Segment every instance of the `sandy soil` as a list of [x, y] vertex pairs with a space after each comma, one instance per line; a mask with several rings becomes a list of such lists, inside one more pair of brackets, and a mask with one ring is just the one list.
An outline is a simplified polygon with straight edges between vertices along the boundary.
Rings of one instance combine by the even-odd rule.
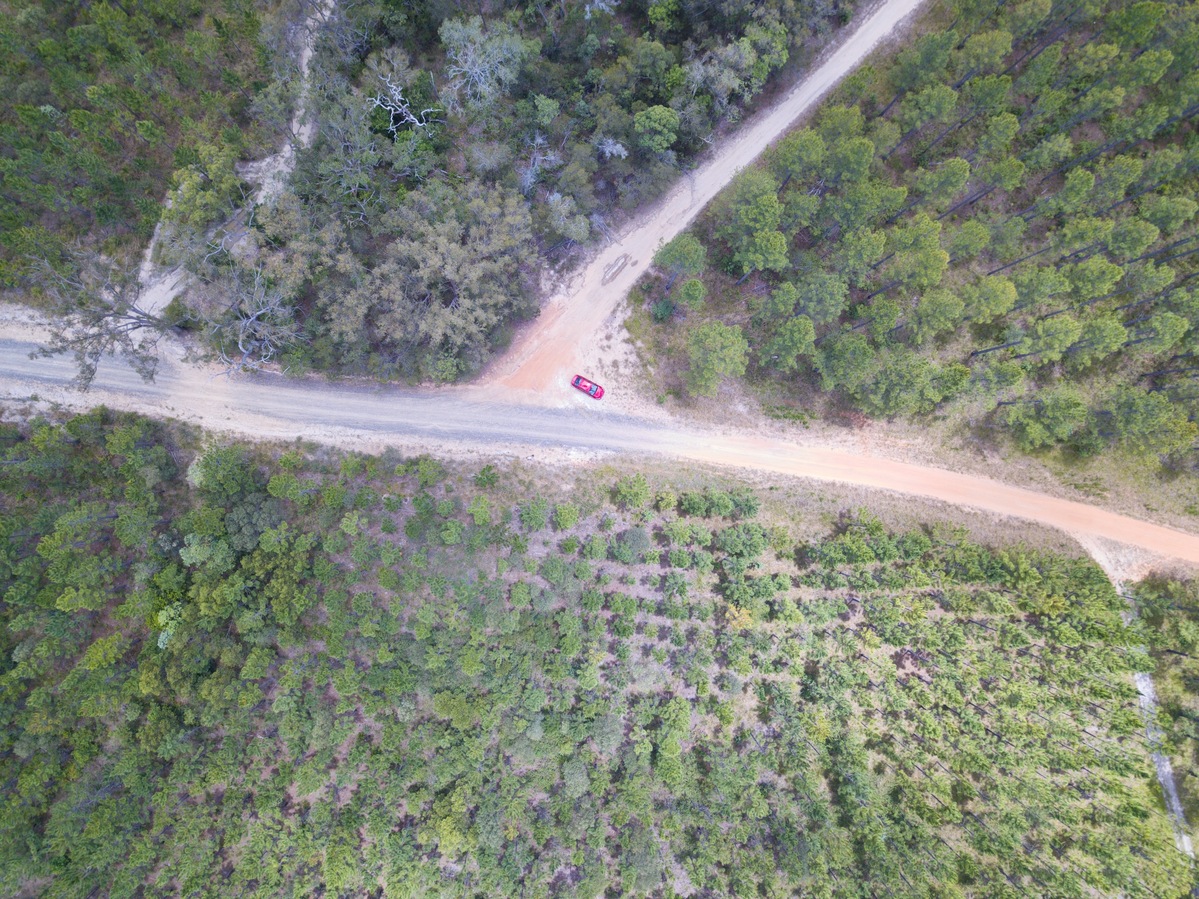
[[[633, 369], [629, 349], [621, 345], [619, 309], [622, 301], [649, 264], [657, 249], [685, 229], [737, 172], [747, 166], [809, 110], [920, 6], [921, 0], [883, 0], [833, 52], [782, 99], [748, 121], [716, 148], [711, 157], [628, 227], [553, 293], [536, 321], [518, 336], [511, 351], [486, 374], [485, 383], [501, 385], [525, 403], [561, 403], [560, 390], [575, 372], [585, 369], [599, 380], [603, 371], [615, 372], [618, 379], [605, 384], [605, 402], [621, 413], [652, 414], [643, 397], [638, 397], [635, 382], [623, 376]], [[596, 336], [607, 332], [608, 342]]]
[[[623, 326], [624, 300], [660, 245], [682, 232], [728, 181], [809, 110], [920, 5], [921, 0], [884, 0], [826, 60], [780, 101], [748, 122], [699, 168], [554, 291], [538, 319], [518, 334], [511, 352], [492, 366], [481, 385], [412, 395], [377, 387], [336, 389], [315, 381], [232, 380], [219, 370], [186, 364], [182, 344], [165, 344], [164, 372], [155, 385], [141, 385], [117, 365], [104, 367], [92, 394], [79, 394], [65, 387], [74, 372], [63, 360], [29, 360], [42, 332], [34, 313], [0, 305], [0, 395], [18, 415], [54, 408], [85, 409], [100, 403], [152, 415], [171, 416], [251, 439], [309, 439], [353, 449], [376, 450], [395, 445], [479, 455], [516, 454], [567, 464], [591, 463], [602, 452], [644, 452], [676, 461], [840, 484], [845, 488], [888, 492], [891, 504], [902, 504], [906, 496], [947, 503], [1007, 524], [1013, 519], [1035, 522], [1072, 536], [1096, 559], [1116, 584], [1136, 580], [1164, 564], [1199, 565], [1199, 536], [1044, 493], [930, 465], [930, 446], [884, 425], [868, 425], [850, 432], [821, 426], [804, 434], [762, 421], [756, 405], [736, 389], [727, 390], [709, 412], [722, 426], [692, 431], [640, 392], [641, 364]], [[316, 128], [307, 115], [307, 73], [317, 26], [332, 11], [332, 0], [310, 15], [299, 62], [304, 81], [291, 129], [296, 138], [274, 155], [243, 167], [241, 175], [259, 186], [253, 202], [268, 203], [281, 191], [295, 162], [295, 147], [310, 144]], [[157, 271], [152, 257], [161, 232], [157, 229], [141, 266], [142, 307], [159, 312], [187, 286], [183, 270]], [[1153, 754], [1177, 824], [1181, 850], [1192, 853], [1167, 758]], [[569, 377], [578, 370], [606, 385], [603, 407], [569, 389]], [[1148, 677], [1137, 680], [1149, 719], [1156, 709]], [[538, 412], [547, 406], [558, 407], [551, 418]]]
[[569, 465], [589, 464], [606, 454], [676, 460], [708, 466], [844, 484], [926, 498], [1001, 517], [1028, 520], [1058, 529], [1110, 554], [1095, 538], [1138, 548], [1151, 557], [1199, 565], [1199, 536], [1078, 502], [970, 474], [908, 462], [857, 449], [811, 444], [756, 432], [695, 430], [674, 421], [658, 422], [618, 414], [580, 394], [570, 408], [512, 404], [505, 395], [478, 388], [407, 391], [375, 385], [329, 385], [315, 379], [291, 381], [276, 377], [235, 378], [182, 362], [182, 347], [171, 344], [154, 383], [146, 384], [124, 366], [114, 362], [102, 367], [90, 393], [81, 395], [68, 387], [74, 371], [69, 358], [28, 359], [36, 343], [36, 328], [27, 321], [0, 322], [0, 398], [35, 408], [48, 402], [75, 410], [102, 404], [147, 414], [171, 416], [215, 430], [258, 439], [309, 439], [352, 449], [380, 450], [386, 446], [489, 456], [521, 454]]
[[[154, 261], [154, 256], [162, 235], [162, 221], [155, 228], [152, 238], [144, 253], [138, 275], [141, 292], [138, 302], [139, 307], [145, 312], [156, 315], [161, 313], [173, 299], [185, 290], [189, 281], [188, 275], [183, 266], [177, 266], [171, 269], [161, 269]], [[164, 202], [164, 206], [169, 205], [169, 196]]]
[[247, 181], [258, 186], [253, 199], [255, 205], [269, 204], [281, 193], [295, 164], [297, 148], [305, 148], [311, 145], [316, 133], [316, 122], [308, 113], [310, 98], [308, 72], [315, 45], [315, 39], [320, 26], [333, 11], [335, 0], [323, 0], [320, 6], [311, 11], [303, 26], [304, 36], [298, 59], [301, 83], [296, 108], [290, 123], [290, 132], [295, 138], [287, 140], [276, 154], [241, 166], [239, 172]]
[[[741, 383], [726, 381], [716, 399], [681, 402], [652, 395], [651, 379], [624, 326], [627, 293], [648, 266], [657, 247], [682, 232], [727, 182], [786, 131], [877, 46], [888, 38], [919, 5], [919, 0], [881, 3], [870, 12], [863, 24], [788, 94], [745, 124], [729, 141], [720, 144], [696, 172], [681, 180], [674, 190], [630, 224], [615, 240], [597, 251], [577, 270], [564, 276], [550, 291], [540, 317], [519, 332], [510, 351], [490, 367], [480, 383], [521, 404], [577, 409], [593, 416], [627, 415], [731, 437], [750, 431], [800, 446], [824, 448], [1004, 480], [1008, 483], [1065, 499], [1097, 499], [1107, 508], [1191, 528], [1194, 519], [1179, 512], [1191, 499], [1164, 503], [1165, 509], [1155, 508], [1163, 485], [1137, 482], [1111, 467], [1094, 466], [1087, 472], [1054, 470], [1053, 466], [974, 441], [957, 430], [917, 423], [862, 421], [850, 425], [815, 420], [807, 426], [764, 420], [760, 402]], [[578, 371], [604, 385], [606, 393], [601, 405], [569, 389], [569, 378]], [[1078, 482], [1099, 481], [1099, 490]]]
[[[332, 11], [335, 0], [324, 0], [321, 7], [312, 11], [304, 24], [304, 37], [298, 60], [301, 84], [297, 106], [290, 124], [290, 132], [295, 138], [287, 140], [276, 154], [260, 160], [242, 164], [238, 168], [239, 175], [249, 183], [257, 186], [252, 202], [256, 206], [271, 202], [279, 195], [295, 165], [296, 147], [309, 147], [315, 135], [316, 124], [308, 115], [309, 93], [307, 79], [309, 65], [314, 49], [315, 36], [320, 25]], [[182, 265], [167, 270], [155, 265], [154, 258], [162, 236], [162, 222], [158, 223], [144, 253], [139, 271], [141, 294], [138, 305], [151, 315], [160, 313], [189, 286], [190, 278]], [[169, 196], [164, 203], [169, 205]]]
[[[1144, 672], [1135, 672], [1133, 677], [1138, 693], [1138, 702], [1144, 722], [1150, 754], [1163, 795], [1164, 802], [1174, 830], [1176, 848], [1191, 859], [1195, 858], [1192, 835], [1179, 794], [1172, 761], [1164, 746], [1164, 737], [1159, 721], [1159, 706], [1151, 674]], [[1144, 549], [1090, 535], [1078, 537], [1079, 542], [1108, 576], [1118, 592], [1125, 596], [1125, 588], [1154, 572], [1161, 574], [1176, 573], [1167, 570], [1160, 559]], [[1130, 599], [1128, 610], [1122, 614], [1127, 624], [1137, 617], [1136, 605]]]

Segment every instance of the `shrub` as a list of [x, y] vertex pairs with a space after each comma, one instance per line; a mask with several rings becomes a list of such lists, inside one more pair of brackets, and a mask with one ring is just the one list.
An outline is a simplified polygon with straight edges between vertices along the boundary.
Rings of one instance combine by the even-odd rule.
[[465, 525], [460, 521], [452, 519], [445, 522], [442, 527], [440, 534], [442, 542], [447, 546], [460, 544], [463, 540], [465, 531]]
[[222, 447], [211, 447], [195, 460], [188, 470], [188, 479], [208, 498], [215, 502], [224, 504], [247, 494], [258, 492], [267, 485], [265, 480], [244, 448], [236, 446]]
[[736, 556], [749, 560], [755, 559], [764, 553], [768, 545], [767, 534], [758, 524], [749, 523], [734, 526], [721, 531], [717, 538], [717, 545], [720, 550], [732, 556]]
[[538, 589], [533, 596], [533, 605], [534, 611], [543, 614], [553, 611], [557, 602], [557, 598], [554, 593], [548, 590]]
[[670, 319], [674, 314], [677, 308], [674, 302], [667, 299], [661, 299], [653, 304], [651, 308], [651, 314], [654, 321], [659, 324], [664, 323]]
[[539, 573], [547, 582], [556, 587], [562, 587], [570, 576], [570, 570], [565, 560], [561, 556], [553, 555], [546, 558], [541, 564]]
[[421, 457], [417, 462], [416, 467], [418, 482], [421, 487], [427, 489], [439, 483], [445, 476], [445, 470], [441, 463], [429, 457]]
[[690, 491], [684, 493], [680, 500], [680, 507], [684, 515], [698, 517], [707, 517], [709, 505], [707, 497], [701, 492]]
[[554, 527], [558, 530], [562, 531], [572, 529], [578, 522], [580, 513], [578, 507], [572, 503], [563, 503], [556, 506], [554, 513]]
[[589, 792], [591, 784], [584, 762], [576, 758], [572, 758], [563, 765], [562, 780], [565, 795], [570, 799], [577, 799]]
[[664, 596], [668, 598], [675, 597], [685, 600], [688, 596], [689, 592], [687, 580], [685, 575], [678, 571], [670, 571], [663, 577], [661, 586]]
[[413, 501], [413, 507], [418, 517], [426, 520], [432, 518], [436, 511], [437, 506], [436, 502], [432, 496], [426, 492], [422, 492], [415, 497]]
[[637, 610], [637, 604], [635, 598], [626, 594], [617, 592], [609, 595], [608, 600], [609, 606], [614, 615], [618, 615], [631, 617], [635, 615]]
[[618, 714], [608, 713], [597, 717], [591, 725], [591, 735], [596, 747], [601, 753], [610, 754], [620, 747], [624, 741], [624, 723]]
[[477, 526], [482, 526], [490, 523], [491, 519], [491, 511], [488, 497], [481, 495], [476, 495], [471, 501], [466, 511], [471, 515], [474, 522]]
[[597, 534], [593, 534], [588, 538], [584, 547], [584, 554], [585, 558], [593, 561], [600, 561], [607, 557], [607, 541], [602, 537]]
[[520, 520], [523, 527], [529, 532], [534, 532], [542, 530], [547, 526], [548, 518], [548, 501], [542, 497], [537, 497], [520, 508]]
[[651, 541], [648, 533], [643, 527], [635, 527], [625, 530], [620, 536], [618, 542], [627, 545], [629, 552], [635, 560], [640, 557], [651, 548]]
[[617, 505], [628, 510], [640, 509], [649, 503], [652, 495], [647, 481], [644, 475], [640, 473], [624, 478], [617, 482], [614, 493]]
[[746, 488], [739, 488], [730, 494], [733, 506], [733, 517], [738, 518], [751, 518], [757, 515], [759, 508], [759, 499], [753, 491]]
[[680, 290], [680, 298], [690, 309], [697, 310], [702, 307], [707, 294], [707, 290], [703, 281], [694, 278], [688, 280], [681, 285]]
[[708, 493], [708, 516], [730, 517], [733, 513], [735, 507], [732, 497], [727, 493], [723, 491], [710, 490]]
[[532, 593], [530, 585], [523, 581], [519, 581], [511, 585], [509, 592], [509, 599], [513, 607], [518, 610], [527, 608], [531, 605]]

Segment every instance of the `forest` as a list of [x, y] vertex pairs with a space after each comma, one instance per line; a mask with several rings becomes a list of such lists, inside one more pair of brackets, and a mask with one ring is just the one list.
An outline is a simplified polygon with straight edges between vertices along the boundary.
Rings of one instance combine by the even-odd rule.
[[[0, 894], [48, 896], [490, 896], [1183, 897], [1196, 887], [1195, 865], [1176, 849], [1132, 676], [1152, 672], [1163, 705], [1157, 722], [1190, 815], [1199, 814], [1199, 585], [1158, 576], [1118, 593], [1093, 562], [1012, 541], [991, 545], [938, 520], [892, 526], [862, 508], [829, 513], [735, 482], [598, 465], [574, 481], [515, 462], [339, 452], [313, 444], [252, 445], [104, 408], [73, 417], [0, 420]], [[81, 380], [114, 338], [150, 374], [154, 357], [130, 333], [188, 327], [224, 362], [443, 382], [471, 377], [535, 309], [542, 270], [569, 264], [687, 170], [711, 143], [819, 51], [856, 8], [838, 0], [567, 0], [548, 2], [137, 0], [92, 4], [8, 0], [0, 29], [0, 280], [82, 332]], [[850, 78], [820, 113], [736, 181], [695, 229], [660, 249], [639, 294], [693, 395], [712, 395], [731, 374], [784, 394], [789, 408], [843, 408], [881, 418], [956, 410], [1027, 451], [1128, 452], [1188, 468], [1196, 436], [1194, 374], [1199, 6], [1190, 3], [1031, 0], [1001, 4], [935, 4], [916, 38]], [[282, 192], [258, 205], [245, 163], [277, 150], [303, 93], [317, 131]], [[184, 265], [196, 287], [167, 314], [138, 309], [140, 254], [158, 226], [161, 265]], [[305, 92], [297, 65], [306, 20], [318, 23]]]
[[182, 427], [100, 409], [81, 416], [0, 427], [0, 783], [0, 893], [49, 896], [800, 895], [833, 897], [1188, 896], [1195, 876], [1162, 809], [1131, 674], [1191, 652], [1194, 624], [1164, 627], [1149, 606], [1194, 608], [1193, 593], [1143, 588], [1147, 625], [1123, 618], [1128, 605], [1093, 563], [1015, 544], [982, 546], [959, 527], [936, 523], [893, 529], [861, 509], [814, 515], [741, 485], [696, 479], [672, 481], [614, 469], [567, 484], [511, 461], [486, 464], [335, 452], [313, 445], [231, 445]]
[[[27, 1], [0, 25], [7, 49], [0, 73], [14, 102], [0, 111], [0, 209], [3, 276], [92, 341], [75, 345], [85, 384], [102, 349], [118, 346], [151, 373], [154, 360], [127, 339], [128, 329], [189, 327], [231, 368], [266, 366], [438, 381], [471, 377], [508, 338], [513, 323], [534, 314], [545, 267], [571, 264], [577, 247], [606, 238], [622, 217], [662, 191], [782, 76], [795, 74], [852, 14], [852, 6], [814, 1], [747, 4], [711, 0], [494, 6], [340, 2], [320, 18], [307, 92], [316, 135], [281, 194], [257, 207], [240, 165], [284, 136], [297, 98], [296, 29], [318, 6], [191, 2], [69, 8]], [[999, 5], [943, 1], [930, 8], [910, 46], [895, 48], [849, 78], [809, 125], [788, 136], [730, 187], [696, 229], [657, 251], [656, 275], [639, 292], [655, 322], [649, 342], [692, 395], [712, 395], [726, 376], [746, 376], [785, 405], [887, 418], [951, 414], [982, 437], [1075, 460], [1113, 451], [1189, 470], [1196, 441], [1196, 312], [1199, 6], [1193, 3], [1039, 0]], [[166, 197], [160, 262], [183, 263], [198, 280], [184, 307], [151, 316], [137, 312], [137, 255]]]
[[338, 4], [336, 18], [323, 29], [313, 65], [318, 138], [302, 155], [287, 193], [257, 217], [266, 270], [304, 335], [280, 354], [292, 368], [369, 373], [378, 377], [453, 380], [474, 374], [509, 335], [513, 323], [537, 314], [539, 275], [545, 266], [563, 263], [577, 245], [607, 238], [628, 214], [662, 192], [795, 54], [804, 58], [852, 9], [842, 2], [777, 0], [751, 5], [725, 0], [657, 0], [651, 3], [590, 0], [575, 3], [483, 4]]
[[877, 418], [916, 417], [946, 411], [1027, 451], [1058, 450], [1075, 459], [1113, 450], [1189, 469], [1195, 461], [1199, 246], [1199, 140], [1194, 129], [1199, 102], [1199, 4], [1029, 1], [1020, 3], [938, 3], [930, 9], [917, 40], [851, 75], [809, 124], [791, 133], [725, 190], [697, 227], [658, 250], [656, 277], [643, 284], [641, 298], [652, 310], [651, 351], [691, 360], [683, 382], [693, 395], [713, 395], [725, 376], [744, 376], [798, 408], [848, 409]]
[[[5, 283], [19, 286], [72, 329], [110, 337], [137, 316], [137, 255], [158, 221], [163, 225], [156, 262], [186, 267], [197, 281], [183, 307], [137, 319], [139, 328], [191, 328], [232, 368], [278, 362], [286, 368], [446, 381], [471, 376], [508, 337], [513, 323], [537, 314], [539, 277], [546, 266], [573, 264], [577, 246], [605, 238], [634, 210], [663, 191], [756, 99], [786, 65], [802, 65], [853, 12], [844, 0], [776, 0], [750, 5], [728, 0], [597, 0], [495, 4], [353, 0], [334, 3], [185, 0], [80, 8], [24, 0], [0, 28], [7, 50], [0, 77], [16, 102], [0, 111], [0, 215]], [[283, 138], [301, 150], [285, 191], [258, 201], [245, 163], [268, 154]], [[290, 121], [301, 97], [317, 138], [305, 150]], [[306, 80], [297, 62], [307, 27], [316, 35]], [[72, 315], [99, 302], [107, 314], [77, 321]], [[127, 341], [108, 342], [138, 359]]]
[[[143, 2], [84, 4], [34, 0], [6, 0], [0, 22], [0, 182], [0, 286], [22, 285], [35, 257], [56, 261], [78, 242], [118, 257], [142, 252], [159, 220], [173, 173], [190, 173], [236, 191], [235, 161], [256, 155], [275, 144], [290, 116], [275, 78], [262, 18], [251, 0], [147, 0]], [[232, 204], [213, 210], [213, 216], [232, 213]]]

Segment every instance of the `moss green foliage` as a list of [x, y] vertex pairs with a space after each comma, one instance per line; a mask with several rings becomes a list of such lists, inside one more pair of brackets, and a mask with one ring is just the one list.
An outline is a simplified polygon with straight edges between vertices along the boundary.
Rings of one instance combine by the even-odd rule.
[[[1197, 214], [1199, 84], [1196, 80], [1197, 5], [1107, 2], [1084, 8], [1050, 2], [989, 6], [942, 2], [929, 10], [926, 32], [881, 65], [855, 75], [809, 125], [773, 146], [761, 166], [745, 172], [720, 197], [697, 232], [708, 246], [710, 294], [722, 296], [721, 307], [683, 326], [692, 332], [717, 317], [745, 329], [755, 374], [802, 394], [820, 390], [875, 417], [922, 415], [953, 401], [1027, 450], [1061, 448], [1082, 456], [1114, 448], [1139, 456], [1188, 458], [1196, 441], [1195, 334], [1199, 332]], [[702, 378], [691, 390], [706, 394], [709, 382]]]
[[204, 208], [225, 207], [230, 189], [240, 194], [232, 162], [272, 143], [287, 114], [272, 115], [256, 96], [269, 82], [270, 47], [260, 39], [259, 6], [249, 0], [169, 0], [149, 3], [75, 4], [36, 0], [18, 0], [6, 5], [0, 26], [0, 89], [5, 99], [0, 108], [0, 184], [0, 282], [11, 283], [27, 262], [26, 254], [54, 256], [55, 248], [76, 238], [148, 241], [158, 217], [173, 172], [189, 215], [204, 217]]
[[[449, 381], [477, 372], [517, 320], [534, 315], [536, 273], [543, 259], [607, 233], [625, 215], [666, 188], [720, 127], [734, 122], [789, 59], [807, 56], [851, 12], [853, 0], [769, 0], [749, 8], [737, 2], [625, 5], [606, 0], [515, 8], [477, 4], [340, 3], [327, 14], [311, 4], [228, 0], [158, 0], [145, 4], [68, 5], [18, 0], [0, 22], [0, 82], [10, 103], [0, 113], [0, 281], [45, 293], [81, 268], [75, 241], [98, 245], [108, 268], [130, 275], [138, 250], [162, 218], [159, 261], [187, 266], [200, 289], [188, 292], [189, 314], [156, 325], [199, 320], [213, 354], [235, 369], [280, 361], [286, 366]], [[288, 133], [301, 97], [316, 142], [300, 152], [287, 189], [251, 211], [239, 161], [271, 152]], [[312, 38], [315, 50], [304, 78], [298, 71], [299, 43]], [[60, 319], [79, 311], [51, 296], [43, 302]], [[74, 298], [84, 310], [104, 306], [86, 291]]]
[[714, 396], [723, 377], [744, 375], [748, 362], [748, 345], [740, 329], [735, 326], [729, 327], [717, 320], [700, 326], [689, 334], [687, 349], [689, 366], [687, 380], [688, 388], [696, 395]]
[[[290, 190], [274, 209], [259, 211], [264, 245], [273, 251], [272, 277], [305, 327], [308, 340], [288, 351], [290, 365], [449, 381], [475, 373], [508, 335], [511, 323], [534, 314], [535, 271], [544, 261], [609, 232], [625, 215], [661, 193], [707, 145], [716, 128], [734, 122], [789, 59], [807, 57], [849, 13], [854, 3], [818, 0], [708, 3], [691, 0], [650, 5], [591, 1], [521, 7], [386, 3], [347, 4], [324, 30], [313, 64], [319, 134], [311, 150], [301, 154]], [[698, 304], [703, 296], [693, 285], [687, 295]]]
[[[562, 530], [516, 531], [510, 496], [429, 459], [287, 454], [278, 459], [248, 447], [207, 447], [181, 472], [190, 453], [154, 423], [100, 411], [65, 422], [0, 430], [0, 716], [0, 892], [49, 896], [522, 895], [676, 894], [869, 896], [1186, 895], [1191, 877], [1158, 804], [1129, 673], [1144, 662], [1116, 594], [1094, 565], [1016, 548], [991, 550], [943, 528], [894, 534], [866, 514], [848, 515], [826, 537], [795, 547], [784, 531], [761, 521], [749, 491], [684, 493], [708, 518], [607, 507], [581, 512], [571, 535], [599, 542], [599, 553], [561, 552]], [[237, 512], [266, 495], [278, 503], [278, 517]], [[504, 514], [474, 516], [481, 497]]]
[[1154, 577], [1137, 584], [1133, 590], [1133, 598], [1145, 623], [1149, 650], [1154, 663], [1153, 674], [1154, 686], [1161, 710], [1165, 732], [1165, 750], [1173, 756], [1175, 777], [1188, 819], [1193, 822], [1199, 814], [1199, 691], [1195, 688], [1199, 681], [1199, 584], [1192, 580], [1184, 581]]

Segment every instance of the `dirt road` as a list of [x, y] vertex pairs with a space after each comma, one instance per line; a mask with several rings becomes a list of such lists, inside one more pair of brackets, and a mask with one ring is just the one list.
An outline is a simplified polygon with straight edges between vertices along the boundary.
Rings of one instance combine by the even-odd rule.
[[975, 476], [842, 450], [753, 435], [712, 435], [626, 416], [581, 396], [567, 409], [507, 404], [502, 393], [483, 388], [407, 391], [384, 387], [332, 387], [318, 381], [295, 382], [269, 376], [235, 380], [166, 358], [155, 382], [148, 385], [120, 362], [101, 366], [92, 391], [83, 395], [68, 387], [74, 371], [68, 358], [29, 360], [36, 341], [33, 334], [0, 338], [0, 400], [17, 403], [35, 396], [77, 410], [99, 405], [179, 419], [250, 438], [310, 439], [354, 449], [376, 449], [388, 445], [485, 453], [521, 451], [542, 458], [586, 457], [601, 453], [641, 454], [869, 487], [928, 498], [1048, 525], [1081, 538], [1085, 544], [1106, 540], [1142, 549], [1153, 555], [1199, 564], [1199, 536]]
[[[522, 398], [539, 403], [545, 387], [566, 381], [582, 360], [586, 343], [592, 340], [648, 266], [657, 248], [684, 230], [737, 172], [752, 162], [856, 66], [907, 17], [920, 6], [923, 0], [883, 0], [831, 55], [806, 76], [786, 97], [746, 122], [719, 144], [709, 160], [677, 184], [673, 191], [643, 214], [622, 237], [602, 250], [543, 306], [541, 316], [518, 340], [511, 352], [488, 373], [488, 378], [510, 390], [522, 390]], [[619, 391], [610, 398], [619, 403]]]
[[487, 453], [510, 452], [516, 446], [537, 456], [592, 455], [605, 452], [638, 453], [882, 489], [1037, 522], [1066, 531], [1091, 548], [1110, 540], [1152, 555], [1199, 564], [1199, 536], [983, 478], [847, 450], [749, 434], [710, 435], [669, 421], [653, 422], [621, 414], [620, 403], [594, 403], [565, 388], [565, 378], [574, 367], [581, 341], [592, 340], [647, 264], [657, 246], [683, 229], [726, 182], [808, 109], [920, 4], [920, 0], [885, 0], [855, 32], [786, 98], [741, 129], [706, 165], [648, 213], [621, 240], [605, 249], [553, 300], [539, 322], [496, 369], [491, 385], [408, 392], [381, 386], [355, 388], [266, 377], [230, 380], [215, 372], [181, 364], [179, 346], [170, 344], [156, 383], [146, 384], [117, 361], [103, 364], [90, 394], [81, 395], [68, 387], [74, 371], [68, 359], [29, 360], [40, 337], [25, 314], [0, 315], [0, 401], [49, 400], [78, 411], [102, 403], [121, 409], [176, 418], [249, 438], [310, 439], [350, 448], [375, 449], [388, 445]]

